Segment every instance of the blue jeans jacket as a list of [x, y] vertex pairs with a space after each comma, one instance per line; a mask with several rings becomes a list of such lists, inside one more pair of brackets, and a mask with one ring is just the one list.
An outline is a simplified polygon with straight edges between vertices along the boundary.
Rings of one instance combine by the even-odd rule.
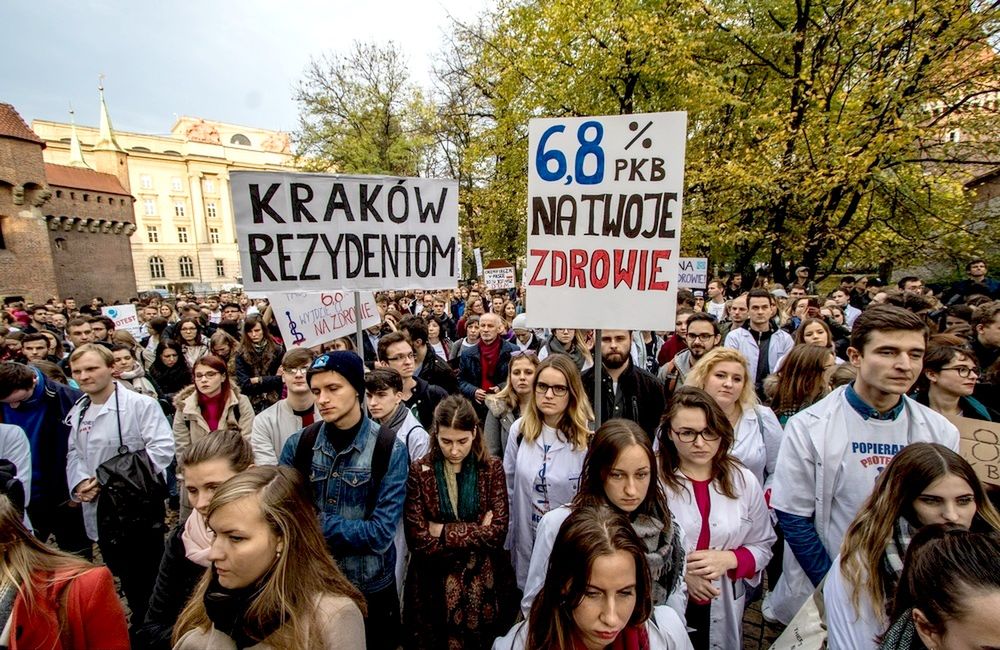
[[[405, 445], [398, 440], [394, 444], [385, 475], [380, 486], [371, 486], [371, 465], [379, 430], [379, 425], [366, 417], [360, 431], [350, 446], [338, 453], [326, 438], [325, 425], [315, 441], [309, 484], [319, 513], [321, 527], [330, 549], [344, 573], [363, 593], [370, 594], [387, 588], [394, 583], [395, 555], [394, 536], [401, 521], [406, 494], [409, 460]], [[295, 451], [302, 431], [292, 435], [283, 447], [280, 459], [280, 465], [294, 466]], [[365, 507], [370, 489], [378, 489], [375, 510], [370, 518], [365, 519]]]

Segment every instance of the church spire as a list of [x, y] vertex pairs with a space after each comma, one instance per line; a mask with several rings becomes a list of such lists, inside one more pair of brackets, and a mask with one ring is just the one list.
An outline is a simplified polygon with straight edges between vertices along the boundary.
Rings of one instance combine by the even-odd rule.
[[100, 129], [99, 140], [95, 146], [95, 150], [106, 150], [123, 151], [115, 139], [112, 126], [104, 96], [103, 80], [104, 76], [102, 73], [99, 77], [100, 117]]
[[71, 130], [70, 147], [70, 155], [68, 165], [74, 167], [89, 168], [82, 156], [82, 151], [75, 124], [75, 112], [70, 105]]

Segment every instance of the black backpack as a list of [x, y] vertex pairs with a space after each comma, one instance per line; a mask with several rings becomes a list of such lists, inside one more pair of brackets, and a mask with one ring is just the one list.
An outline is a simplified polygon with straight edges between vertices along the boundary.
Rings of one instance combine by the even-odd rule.
[[[370, 489], [366, 500], [365, 519], [370, 519], [375, 509], [382, 480], [387, 470], [396, 435], [389, 427], [381, 424], [372, 458], [371, 477]], [[310, 482], [313, 448], [324, 422], [320, 420], [308, 426], [302, 431], [296, 447], [293, 465], [302, 475], [308, 486]]]

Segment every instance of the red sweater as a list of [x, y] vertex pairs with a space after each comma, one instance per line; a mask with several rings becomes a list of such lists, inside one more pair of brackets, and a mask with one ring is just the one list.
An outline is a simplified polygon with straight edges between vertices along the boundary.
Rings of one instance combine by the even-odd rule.
[[[38, 648], [57, 650], [90, 650], [98, 647], [104, 650], [129, 650], [130, 644], [124, 610], [116, 592], [112, 575], [106, 567], [97, 567], [74, 578], [59, 579], [36, 594], [34, 607], [29, 610], [28, 605], [21, 596], [16, 599], [12, 615], [9, 650], [32, 650]], [[65, 595], [65, 614], [66, 628], [60, 636], [58, 609], [64, 590], [69, 590]]]

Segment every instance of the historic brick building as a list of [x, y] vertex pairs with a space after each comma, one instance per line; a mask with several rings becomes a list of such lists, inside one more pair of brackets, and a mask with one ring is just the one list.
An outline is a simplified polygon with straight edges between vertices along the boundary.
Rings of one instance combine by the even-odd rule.
[[[44, 164], [42, 151], [46, 144], [27, 126], [11, 104], [0, 104], [0, 297], [39, 302], [54, 296], [73, 297], [82, 302], [99, 295], [109, 303], [126, 300], [137, 293], [129, 238], [135, 231], [133, 199], [129, 192], [127, 158], [115, 144], [102, 97], [101, 141], [95, 146], [94, 169], [89, 168], [79, 156], [71, 156], [69, 165]], [[70, 148], [78, 152], [80, 143], [74, 142]]]

